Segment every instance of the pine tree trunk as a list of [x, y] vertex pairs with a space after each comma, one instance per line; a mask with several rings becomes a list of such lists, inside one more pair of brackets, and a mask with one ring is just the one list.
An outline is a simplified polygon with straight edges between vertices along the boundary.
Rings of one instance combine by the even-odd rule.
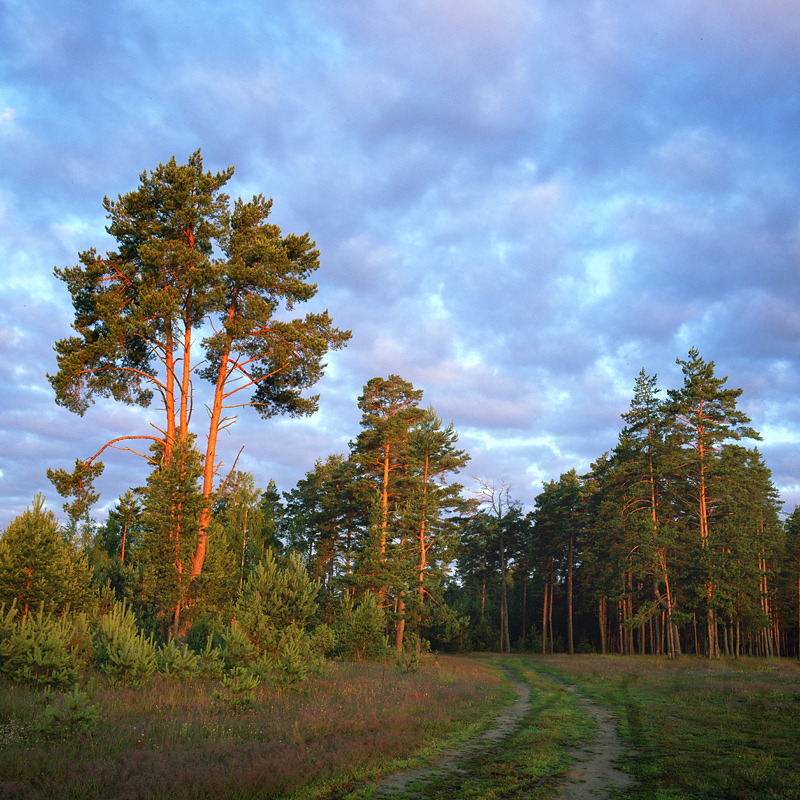
[[526, 572], [523, 577], [523, 592], [522, 625], [522, 635], [523, 647], [527, 652], [527, 622], [526, 615], [527, 607], [527, 589], [528, 577]]
[[[546, 579], [544, 589], [544, 598], [542, 624], [542, 656], [546, 655], [547, 637], [548, 609], [549, 580]], [[799, 596], [800, 598], [800, 581], [798, 585]]]
[[601, 648], [601, 654], [605, 655], [607, 651], [607, 598], [604, 596], [598, 600], [598, 618], [600, 630]]
[[548, 621], [550, 645], [550, 654], [552, 655], [554, 651], [553, 624], [552, 620], [554, 600], [554, 576], [553, 572], [554, 566], [552, 560], [550, 563], [550, 575], [549, 579], [550, 585], [550, 600], [548, 612]]
[[398, 602], [398, 613], [399, 617], [396, 634], [396, 650], [399, 655], [403, 652], [404, 637], [404, 633], [406, 621], [404, 616], [405, 610], [405, 605], [402, 592], [401, 593]]
[[511, 653], [509, 633], [508, 610], [507, 585], [506, 578], [506, 561], [503, 538], [500, 537], [501, 574], [502, 584], [501, 609], [501, 652]]
[[574, 656], [573, 619], [573, 555], [574, 537], [570, 533], [568, 551], [568, 643], [568, 653]]

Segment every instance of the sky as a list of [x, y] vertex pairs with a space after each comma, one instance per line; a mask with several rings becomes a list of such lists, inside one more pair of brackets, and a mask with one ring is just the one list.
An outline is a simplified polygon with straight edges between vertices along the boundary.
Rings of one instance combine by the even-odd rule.
[[[663, 392], [683, 385], [678, 360], [694, 346], [731, 388], [744, 389], [738, 404], [764, 438], [758, 445], [789, 512], [800, 500], [800, 144], [800, 13], [790, 0], [298, 0], [285, 2], [0, 0], [0, 527], [24, 510], [38, 491], [64, 519], [47, 467], [70, 467], [119, 435], [149, 432], [159, 413], [99, 400], [82, 418], [56, 405], [46, 374], [56, 372], [53, 342], [71, 334], [71, 298], [52, 268], [74, 266], [81, 250], [114, 250], [101, 200], [136, 189], [141, 172], [202, 149], [206, 169], [237, 168], [225, 190], [233, 197], [273, 197], [272, 220], [286, 233], [309, 233], [321, 253], [317, 295], [306, 310], [329, 309], [336, 326], [354, 332], [348, 348], [330, 355], [314, 418], [263, 420], [245, 408], [220, 444], [226, 470], [244, 445], [237, 467], [252, 472], [258, 485], [290, 491], [320, 457], [346, 452], [360, 430], [359, 396], [369, 378], [397, 374], [424, 392], [423, 402], [455, 427], [472, 460], [458, 478], [471, 491], [483, 481], [511, 487], [511, 496], [530, 508], [544, 483], [575, 467], [581, 473], [615, 445], [638, 372], [656, 375]], [[132, 453], [105, 451], [98, 520], [128, 486], [143, 485], [148, 467]]]

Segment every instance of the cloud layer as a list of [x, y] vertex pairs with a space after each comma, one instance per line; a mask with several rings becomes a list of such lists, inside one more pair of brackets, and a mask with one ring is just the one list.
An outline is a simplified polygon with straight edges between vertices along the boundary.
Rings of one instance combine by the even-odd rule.
[[[425, 391], [424, 401], [454, 423], [473, 459], [462, 478], [509, 479], [516, 497], [529, 504], [544, 482], [575, 466], [580, 471], [614, 445], [637, 373], [643, 367], [669, 389], [681, 383], [675, 360], [694, 346], [743, 392], [741, 405], [764, 436], [761, 448], [790, 510], [799, 499], [800, 323], [797, 272], [800, 253], [800, 88], [800, 18], [789, 2], [655, 0], [648, 4], [602, 0], [409, 0], [267, 3], [43, 2], [10, 0], [0, 21], [0, 281], [0, 385], [3, 389], [0, 526], [22, 510], [38, 490], [60, 505], [44, 471], [93, 454], [112, 436], [148, 429], [148, 414], [99, 402], [81, 419], [56, 406], [45, 373], [54, 371], [53, 341], [69, 333], [70, 301], [51, 268], [75, 264], [80, 249], [110, 249], [101, 200], [135, 188], [140, 172], [202, 147], [208, 169], [237, 165], [230, 194], [274, 197], [274, 219], [285, 231], [310, 232], [323, 256], [316, 307], [329, 308], [338, 326], [354, 330], [350, 347], [334, 355], [321, 385], [322, 409], [314, 419], [262, 421], [244, 412], [223, 445], [228, 465], [246, 442], [240, 465], [287, 492], [318, 458], [343, 451], [358, 432], [357, 396], [370, 377], [398, 373]], [[128, 453], [106, 457], [101, 506], [145, 478], [144, 466]]]

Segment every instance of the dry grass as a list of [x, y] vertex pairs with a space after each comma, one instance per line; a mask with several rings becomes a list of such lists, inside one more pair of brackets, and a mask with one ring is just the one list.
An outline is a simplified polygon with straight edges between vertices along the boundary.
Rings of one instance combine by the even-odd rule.
[[275, 694], [259, 687], [255, 707], [236, 712], [213, 701], [213, 685], [204, 682], [180, 683], [157, 679], [147, 690], [100, 689], [94, 698], [104, 713], [93, 734], [68, 741], [45, 741], [35, 735], [31, 723], [45, 705], [41, 695], [6, 684], [0, 691], [0, 798], [137, 798], [196, 798], [315, 797], [407, 763], [406, 759], [448, 738], [465, 736], [487, 718], [507, 688], [488, 663], [478, 660], [442, 657], [438, 662], [427, 658], [420, 673], [404, 674], [378, 664], [329, 664], [323, 674], [310, 678], [299, 691]]

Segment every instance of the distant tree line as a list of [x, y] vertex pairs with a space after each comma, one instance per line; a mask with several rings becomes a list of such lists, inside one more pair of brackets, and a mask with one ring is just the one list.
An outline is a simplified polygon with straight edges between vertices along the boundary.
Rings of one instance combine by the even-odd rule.
[[759, 451], [739, 443], [760, 438], [736, 404], [742, 389], [731, 389], [714, 372], [714, 362], [705, 362], [694, 348], [681, 364], [685, 384], [661, 399], [656, 377], [640, 372], [616, 447], [600, 457], [585, 476], [572, 470], [545, 484], [530, 512], [510, 503], [506, 514], [498, 519], [475, 518], [467, 523], [457, 563], [461, 594], [466, 589], [471, 615], [498, 647], [504, 640], [498, 586], [503, 579], [509, 584], [512, 634], [520, 647], [544, 652], [574, 652], [731, 655], [797, 655], [800, 620], [800, 515], [797, 508], [785, 522], [781, 520], [778, 493]]

